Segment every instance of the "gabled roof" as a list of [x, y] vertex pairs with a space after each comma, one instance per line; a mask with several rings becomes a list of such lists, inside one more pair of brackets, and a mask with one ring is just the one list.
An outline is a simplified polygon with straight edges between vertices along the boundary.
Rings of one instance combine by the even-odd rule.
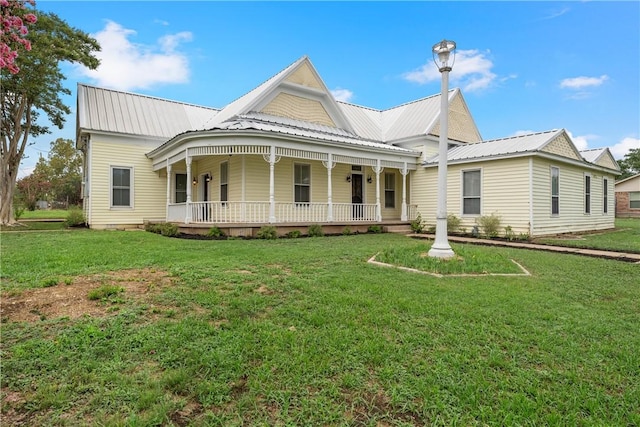
[[585, 160], [590, 163], [605, 167], [619, 170], [620, 168], [610, 151], [607, 147], [593, 149], [580, 151], [580, 153]]
[[615, 186], [619, 185], [620, 184], [640, 178], [640, 173], [635, 175], [634, 175], [621, 180], [615, 182]]
[[217, 114], [217, 109], [179, 102], [148, 96], [95, 87], [83, 84], [78, 84], [77, 89], [77, 131], [95, 131], [161, 138], [169, 138], [189, 130], [204, 129], [204, 124]]
[[[466, 144], [457, 146], [449, 150], [447, 155], [448, 161], [454, 163], [474, 159], [483, 159], [505, 157], [537, 152], [540, 151], [548, 144], [561, 134], [567, 133], [562, 129], [524, 135], [520, 135], [506, 138], [484, 141], [477, 143]], [[424, 165], [432, 165], [438, 163], [438, 154], [426, 160]]]

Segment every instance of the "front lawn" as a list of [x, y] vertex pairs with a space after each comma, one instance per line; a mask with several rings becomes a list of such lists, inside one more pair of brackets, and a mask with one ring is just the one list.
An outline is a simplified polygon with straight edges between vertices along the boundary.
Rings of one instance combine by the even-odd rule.
[[536, 239], [537, 242], [555, 245], [584, 248], [618, 251], [625, 252], [640, 253], [640, 219], [636, 218], [618, 218], [615, 223], [615, 230], [611, 230], [571, 236], [564, 236], [556, 238], [546, 238]]
[[616, 261], [508, 248], [452, 246], [458, 252], [489, 258], [514, 259], [533, 275], [527, 276], [434, 277], [366, 263], [375, 253], [423, 251], [426, 242], [388, 234], [276, 240], [181, 240], [146, 232], [87, 231], [79, 232], [7, 233], [2, 235], [2, 416], [7, 425], [211, 425], [395, 425], [638, 425], [640, 393], [640, 305], [639, 266]]
[[20, 219], [65, 219], [70, 211], [63, 209], [37, 209], [32, 211], [26, 210], [21, 213]]

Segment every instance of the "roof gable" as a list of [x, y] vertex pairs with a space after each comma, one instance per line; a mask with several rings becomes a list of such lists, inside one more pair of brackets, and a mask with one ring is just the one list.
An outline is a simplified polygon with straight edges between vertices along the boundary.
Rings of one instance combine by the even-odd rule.
[[562, 131], [563, 132], [559, 133], [540, 149], [545, 152], [558, 155], [580, 161], [584, 160], [580, 153], [575, 146], [571, 140], [566, 132]]
[[607, 147], [602, 148], [580, 151], [580, 153], [585, 160], [591, 163], [607, 168], [617, 170], [621, 170], [610, 151]]
[[303, 56], [292, 64], [266, 81], [256, 88], [226, 106], [206, 125], [210, 128], [214, 127], [235, 116], [256, 112], [335, 127], [353, 132], [351, 124], [337, 104], [335, 100], [311, 63], [308, 57]]
[[[449, 93], [448, 131], [448, 139], [463, 142], [480, 142], [482, 138], [465, 101], [460, 90], [456, 88]], [[439, 113], [427, 131], [427, 133], [437, 136], [440, 136], [440, 116]], [[438, 113], [440, 110], [438, 107]]]

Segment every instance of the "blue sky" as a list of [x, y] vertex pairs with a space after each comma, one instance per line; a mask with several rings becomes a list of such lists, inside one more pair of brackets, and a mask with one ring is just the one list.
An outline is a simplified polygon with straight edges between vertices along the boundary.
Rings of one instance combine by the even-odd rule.
[[308, 55], [325, 83], [338, 99], [377, 109], [385, 109], [440, 92], [440, 76], [432, 60], [431, 46], [444, 38], [456, 41], [458, 50], [449, 86], [460, 87], [484, 139], [500, 138], [527, 132], [566, 128], [580, 150], [608, 146], [616, 158], [621, 159], [629, 149], [640, 148], [640, 1], [494, 2], [321, 2], [109, 1], [37, 1], [37, 9], [55, 13], [72, 25], [93, 35], [102, 43], [101, 67], [93, 72], [65, 65], [66, 84], [74, 94], [66, 100], [74, 110], [63, 130], [36, 139], [21, 167], [21, 176], [30, 172], [40, 154], [46, 155], [50, 142], [59, 137], [75, 139], [75, 95], [78, 82], [219, 108], [239, 97], [302, 56]]

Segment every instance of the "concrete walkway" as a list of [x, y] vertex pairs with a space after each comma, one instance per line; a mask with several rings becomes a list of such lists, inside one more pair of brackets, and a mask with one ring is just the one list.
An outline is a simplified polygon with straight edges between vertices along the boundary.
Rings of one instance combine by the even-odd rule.
[[[466, 243], [479, 245], [508, 247], [564, 253], [610, 259], [640, 264], [640, 254], [619, 252], [602, 250], [567, 247], [538, 244], [526, 242], [522, 242], [495, 240], [475, 238], [452, 236], [448, 236], [448, 240], [452, 242]], [[409, 237], [416, 238], [424, 238], [434, 240], [435, 234], [408, 234]]]

